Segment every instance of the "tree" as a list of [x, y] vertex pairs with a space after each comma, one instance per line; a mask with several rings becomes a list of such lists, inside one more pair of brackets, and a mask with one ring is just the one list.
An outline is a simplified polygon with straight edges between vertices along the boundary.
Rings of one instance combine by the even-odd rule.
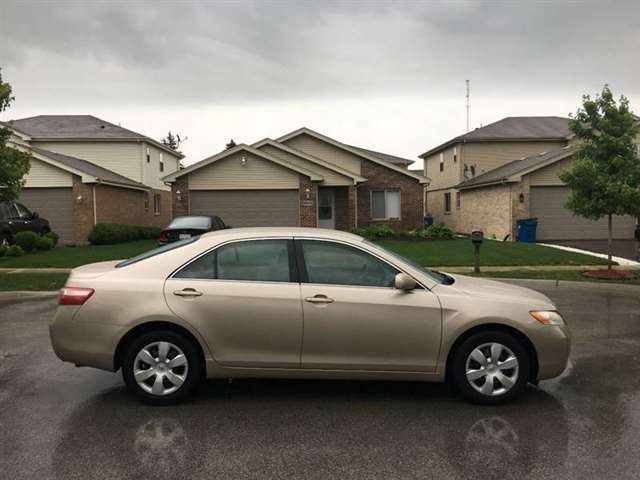
[[161, 140], [162, 144], [175, 151], [179, 151], [180, 144], [186, 141], [188, 137], [181, 138], [179, 134], [174, 135], [169, 131], [166, 137]]
[[629, 108], [629, 100], [622, 95], [617, 103], [609, 87], [605, 85], [601, 93], [593, 99], [588, 95], [583, 96], [583, 106], [570, 118], [569, 127], [577, 139], [577, 152], [570, 168], [560, 175], [560, 179], [570, 187], [571, 191], [566, 206], [576, 214], [592, 220], [598, 220], [606, 216], [608, 221], [608, 268], [611, 269], [612, 243], [612, 215], [627, 215], [640, 216], [640, 160], [635, 143], [638, 132], [638, 120]]
[[226, 145], [226, 150], [233, 148], [237, 146], [236, 142], [232, 139], [230, 139], [230, 140]]
[[[24, 177], [29, 172], [30, 166], [30, 154], [11, 147], [7, 145], [11, 132], [8, 128], [0, 127], [0, 201], [11, 201], [17, 199], [20, 191], [24, 183]], [[10, 83], [3, 82], [0, 68], [0, 113], [9, 108], [14, 99], [12, 95], [12, 89]]]

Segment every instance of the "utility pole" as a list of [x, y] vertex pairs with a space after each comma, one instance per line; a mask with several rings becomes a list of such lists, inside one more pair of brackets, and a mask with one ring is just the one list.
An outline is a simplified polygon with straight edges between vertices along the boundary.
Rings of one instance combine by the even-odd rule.
[[468, 134], [469, 130], [469, 107], [470, 87], [470, 82], [467, 78], [466, 83], [466, 131]]

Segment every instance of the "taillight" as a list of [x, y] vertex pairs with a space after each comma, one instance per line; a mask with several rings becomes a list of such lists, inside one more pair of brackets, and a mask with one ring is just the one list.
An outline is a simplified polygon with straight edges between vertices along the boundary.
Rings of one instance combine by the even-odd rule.
[[164, 231], [160, 232], [159, 241], [163, 242], [168, 240], [167, 235], [168, 234]]
[[59, 299], [59, 305], [83, 305], [94, 293], [94, 289], [89, 288], [65, 287], [60, 290]]

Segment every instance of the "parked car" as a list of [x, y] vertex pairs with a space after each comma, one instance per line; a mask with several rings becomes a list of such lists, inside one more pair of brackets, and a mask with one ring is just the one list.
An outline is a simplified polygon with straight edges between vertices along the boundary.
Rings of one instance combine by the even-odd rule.
[[211, 231], [220, 230], [228, 228], [219, 216], [181, 216], [173, 219], [171, 223], [160, 233], [159, 242], [162, 245], [202, 234]]
[[22, 204], [14, 202], [0, 202], [0, 245], [7, 245], [12, 244], [15, 234], [24, 231], [32, 231], [41, 235], [48, 233], [50, 228], [48, 220], [41, 218], [37, 212], [32, 212]]
[[128, 388], [150, 404], [170, 404], [186, 398], [203, 377], [263, 377], [385, 379], [448, 382], [470, 400], [482, 403], [496, 403], [514, 398], [530, 382], [557, 376], [565, 369], [569, 353], [569, 329], [550, 299], [535, 291], [494, 281], [431, 271], [356, 235], [325, 229], [255, 228], [216, 231], [160, 247], [127, 260], [92, 264], [74, 269], [60, 294], [59, 305], [50, 327], [53, 350], [63, 361], [122, 373]]

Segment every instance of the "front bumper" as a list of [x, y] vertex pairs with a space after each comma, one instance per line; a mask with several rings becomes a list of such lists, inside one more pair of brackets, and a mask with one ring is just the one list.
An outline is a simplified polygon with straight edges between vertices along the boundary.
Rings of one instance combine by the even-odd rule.
[[118, 343], [126, 332], [126, 328], [122, 326], [93, 322], [85, 320], [75, 320], [76, 313], [82, 307], [72, 306], [59, 306], [54, 317], [49, 326], [51, 342], [54, 352], [61, 360], [73, 363], [79, 366], [88, 366], [110, 371], [114, 371], [114, 356]]
[[570, 353], [570, 333], [567, 325], [555, 326], [549, 325], [539, 329], [536, 333], [535, 338], [532, 338], [537, 355], [538, 361], [538, 369], [537, 380], [547, 379], [559, 376], [566, 368]]

